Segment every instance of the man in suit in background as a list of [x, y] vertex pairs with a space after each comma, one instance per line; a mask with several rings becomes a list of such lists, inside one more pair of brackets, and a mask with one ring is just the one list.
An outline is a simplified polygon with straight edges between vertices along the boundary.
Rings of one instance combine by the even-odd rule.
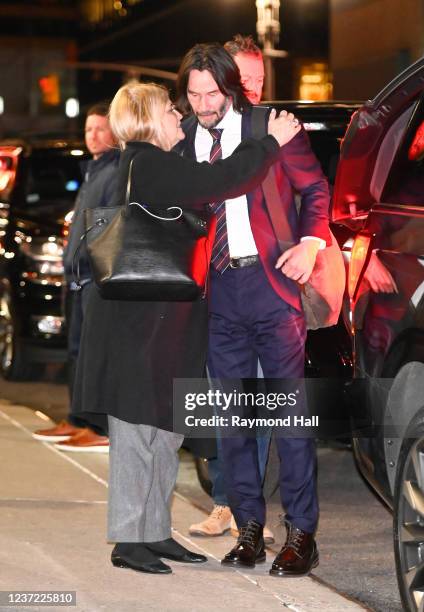
[[[328, 218], [329, 195], [327, 182], [311, 149], [306, 133], [303, 129], [281, 150], [279, 163], [274, 166], [283, 208], [298, 243], [281, 254], [260, 188], [239, 198], [218, 205], [212, 204], [217, 216], [217, 236], [212, 255], [210, 287], [210, 326], [208, 366], [212, 379], [247, 379], [256, 377], [258, 357], [266, 379], [302, 378], [304, 374], [304, 352], [306, 326], [297, 282], [305, 283], [312, 272], [318, 250], [329, 241]], [[183, 59], [177, 80], [178, 106], [184, 112], [193, 114], [185, 122], [186, 139], [183, 143], [183, 153], [200, 161], [226, 157], [251, 133], [250, 118], [251, 106], [244, 94], [239, 71], [230, 54], [219, 44], [204, 44], [193, 47]], [[287, 538], [270, 571], [279, 576], [308, 574], [318, 563], [318, 554], [314, 538], [318, 517], [318, 506], [315, 475], [316, 453], [313, 438], [280, 438], [277, 442], [281, 462], [280, 477], [280, 492], [286, 515]], [[236, 546], [223, 559], [222, 564], [251, 567], [265, 559], [263, 528], [265, 521], [265, 504], [259, 472], [256, 437], [222, 438], [222, 452], [225, 465], [226, 490], [240, 533]], [[301, 206], [298, 214], [294, 199], [295, 190], [301, 195]]]
[[224, 47], [233, 58], [239, 69], [240, 73], [240, 79], [247, 99], [253, 104], [259, 104], [261, 100], [265, 76], [265, 71], [263, 58], [261, 50], [255, 43], [251, 36], [244, 36], [237, 34], [229, 41], [224, 44]]

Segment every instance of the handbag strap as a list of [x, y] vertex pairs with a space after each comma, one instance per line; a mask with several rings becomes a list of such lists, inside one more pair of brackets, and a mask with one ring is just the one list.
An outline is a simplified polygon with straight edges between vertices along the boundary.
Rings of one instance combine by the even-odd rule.
[[72, 275], [74, 279], [75, 287], [75, 291], [80, 291], [82, 288], [80, 273], [80, 252], [84, 241], [89, 232], [95, 228], [104, 224], [107, 222], [105, 218], [98, 218], [96, 222], [87, 229], [80, 238], [78, 246], [76, 249], [72, 258], [71, 269]]
[[[294, 245], [295, 241], [292, 229], [288, 222], [287, 212], [282, 207], [282, 202], [278, 187], [274, 166], [271, 166], [262, 184], [262, 188], [264, 195], [267, 208], [273, 229], [279, 245], [281, 252], [283, 252]], [[268, 106], [253, 106], [252, 111], [251, 120], [252, 136], [257, 139], [264, 137], [267, 133], [267, 122], [272, 108]]]
[[130, 161], [128, 175], [126, 188], [125, 199], [125, 207], [126, 211], [129, 211], [130, 200], [131, 184], [131, 179], [132, 169], [134, 158], [134, 156]]

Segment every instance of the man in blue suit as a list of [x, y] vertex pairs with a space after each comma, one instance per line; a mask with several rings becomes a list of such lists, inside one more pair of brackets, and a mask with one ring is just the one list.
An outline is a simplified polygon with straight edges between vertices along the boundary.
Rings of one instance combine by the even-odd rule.
[[[281, 151], [279, 161], [274, 168], [281, 200], [281, 209], [299, 242], [282, 254], [275, 236], [261, 187], [237, 199], [210, 204], [217, 217], [217, 235], [212, 255], [210, 287], [210, 325], [208, 366], [211, 377], [218, 379], [251, 379], [256, 377], [258, 357], [266, 380], [277, 380], [303, 377], [306, 327], [298, 285], [307, 281], [313, 269], [318, 250], [329, 243], [328, 215], [329, 199], [328, 186], [319, 164], [311, 149], [307, 135], [303, 129]], [[183, 112], [192, 114], [185, 122], [186, 139], [182, 143], [184, 155], [210, 162], [227, 157], [243, 139], [251, 136], [251, 106], [244, 94], [238, 69], [232, 57], [218, 43], [194, 46], [183, 59], [177, 80], [178, 106]], [[318, 517], [318, 506], [315, 475], [316, 459], [314, 440], [310, 438], [277, 437], [280, 460], [280, 490], [288, 538], [269, 571], [276, 576], [305, 575], [318, 564], [318, 553], [314, 538]], [[240, 533], [236, 546], [221, 560], [224, 565], [251, 567], [265, 559], [263, 528], [265, 524], [265, 504], [259, 472], [256, 437], [237, 436], [221, 440], [228, 499]], [[300, 194], [301, 204], [297, 212], [294, 193]]]

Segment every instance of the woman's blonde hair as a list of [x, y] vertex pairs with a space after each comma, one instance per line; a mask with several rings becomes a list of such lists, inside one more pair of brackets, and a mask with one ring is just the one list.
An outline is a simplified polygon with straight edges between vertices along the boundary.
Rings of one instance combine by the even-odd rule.
[[168, 91], [162, 86], [152, 83], [130, 82], [120, 88], [111, 102], [109, 113], [110, 126], [122, 150], [125, 148], [125, 143], [129, 141], [142, 141], [153, 142], [163, 148], [170, 148], [163, 132], [161, 119], [165, 107], [169, 99]]

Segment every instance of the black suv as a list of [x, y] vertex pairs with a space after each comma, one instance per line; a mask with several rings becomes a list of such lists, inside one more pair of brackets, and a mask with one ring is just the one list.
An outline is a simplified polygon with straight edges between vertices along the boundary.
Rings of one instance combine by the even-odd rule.
[[66, 231], [65, 217], [73, 207], [77, 191], [82, 181], [79, 163], [86, 155], [82, 142], [45, 138], [33, 138], [24, 140], [0, 140], [0, 372], [5, 378], [17, 380], [31, 377], [42, 363], [64, 361], [66, 357], [66, 336], [62, 306], [63, 294], [63, 275], [62, 256], [64, 235]]
[[342, 145], [333, 200], [333, 221], [351, 230], [353, 235], [351, 248], [346, 252], [348, 260], [348, 291], [344, 311], [345, 323], [351, 335], [354, 360], [354, 378], [350, 392], [355, 457], [362, 472], [368, 481], [394, 511], [394, 542], [398, 581], [403, 604], [406, 610], [422, 610], [424, 603], [424, 59], [421, 59], [389, 84], [380, 94], [366, 104], [354, 115]]

